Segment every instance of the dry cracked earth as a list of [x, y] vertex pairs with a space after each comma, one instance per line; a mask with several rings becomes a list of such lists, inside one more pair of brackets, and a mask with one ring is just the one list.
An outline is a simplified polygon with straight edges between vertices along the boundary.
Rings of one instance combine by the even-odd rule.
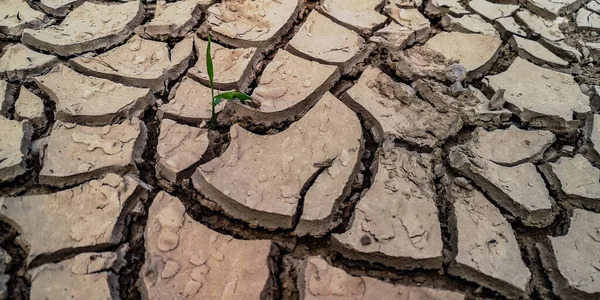
[[[170, 2], [65, 0], [0, 0], [0, 299], [415, 299], [600, 299], [600, 2], [596, 0], [186, 0]], [[241, 90], [253, 96], [249, 103], [229, 102], [218, 105], [217, 130], [208, 130], [211, 91], [205, 65], [208, 34], [214, 41], [211, 54], [215, 67], [215, 88], [220, 91]]]

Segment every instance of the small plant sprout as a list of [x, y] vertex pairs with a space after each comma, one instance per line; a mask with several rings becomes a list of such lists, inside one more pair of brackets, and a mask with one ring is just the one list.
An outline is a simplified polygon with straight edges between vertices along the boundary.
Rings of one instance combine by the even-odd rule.
[[243, 102], [251, 100], [250, 96], [242, 92], [238, 92], [234, 91], [221, 93], [215, 96], [214, 93], [214, 74], [212, 58], [211, 51], [211, 39], [209, 34], [207, 47], [206, 58], [207, 71], [210, 83], [212, 100], [211, 101], [211, 112], [210, 129], [216, 129], [216, 116], [215, 107], [220, 104], [224, 100], [233, 100], [238, 99]]

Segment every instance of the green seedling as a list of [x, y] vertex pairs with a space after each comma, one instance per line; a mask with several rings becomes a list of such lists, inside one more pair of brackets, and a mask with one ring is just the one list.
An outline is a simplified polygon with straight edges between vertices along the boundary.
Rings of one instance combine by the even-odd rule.
[[215, 96], [214, 93], [214, 74], [212, 58], [211, 51], [211, 39], [209, 34], [208, 36], [208, 40], [206, 58], [207, 71], [210, 83], [211, 89], [211, 97], [212, 95], [211, 104], [212, 108], [211, 112], [210, 129], [216, 129], [216, 116], [215, 107], [220, 104], [223, 100], [227, 100], [232, 101], [237, 99], [243, 102], [251, 100], [250, 96], [242, 92], [238, 92], [234, 91], [221, 93]]

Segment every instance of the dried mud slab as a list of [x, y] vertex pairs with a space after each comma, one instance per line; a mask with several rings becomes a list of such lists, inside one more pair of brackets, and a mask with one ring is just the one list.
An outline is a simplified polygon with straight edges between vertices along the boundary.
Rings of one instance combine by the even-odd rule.
[[45, 25], [49, 20], [47, 16], [41, 12], [37, 11], [30, 7], [27, 1], [23, 0], [1, 0], [0, 3], [2, 6], [2, 11], [0, 11], [0, 38], [5, 39], [10, 39], [19, 40], [24, 30], [28, 28], [35, 29], [39, 28]]
[[127, 175], [122, 177], [115, 174], [108, 174], [101, 179], [93, 180], [70, 189], [51, 194], [31, 195], [16, 197], [0, 198], [0, 219], [17, 228], [24, 247], [27, 251], [27, 265], [35, 260], [39, 262], [51, 261], [62, 255], [66, 255], [84, 249], [88, 250], [105, 248], [122, 242], [127, 230], [125, 222], [130, 209], [138, 202], [147, 196], [147, 186], [134, 177]]
[[156, 101], [150, 89], [130, 87], [104, 79], [84, 75], [74, 71], [65, 66], [61, 65], [44, 76], [34, 78], [34, 83], [47, 94], [56, 105], [56, 119], [66, 122], [88, 125], [110, 125], [124, 119], [132, 119], [141, 116], [145, 109]]
[[506, 4], [502, 4], [491, 2], [484, 0], [473, 0], [468, 3], [469, 8], [470, 8], [487, 19], [488, 20], [493, 21], [501, 18], [510, 17], [515, 11], [519, 9], [519, 5]]
[[154, 200], [149, 210], [148, 222], [145, 233], [145, 262], [140, 272], [139, 284], [143, 299], [172, 299], [176, 294], [183, 299], [273, 299], [271, 292], [274, 282], [273, 270], [274, 266], [273, 256], [278, 255], [277, 247], [269, 240], [240, 240], [214, 231], [195, 221], [185, 213], [185, 208], [179, 199], [161, 191]]
[[542, 38], [537, 41], [553, 53], [561, 58], [571, 62], [578, 62], [582, 60], [583, 56], [581, 52], [576, 48], [567, 44], [565, 41], [552, 41]]
[[551, 1], [545, 0], [527, 0], [527, 8], [532, 12], [540, 16], [550, 19], [555, 19], [561, 15], [565, 15], [573, 12], [585, 2], [585, 0], [555, 0]]
[[64, 17], [74, 8], [79, 6], [85, 2], [85, 0], [39, 0], [39, 7], [46, 13], [55, 17]]
[[15, 100], [17, 86], [6, 81], [0, 79], [0, 115], [7, 118], [11, 118], [9, 112], [12, 108], [16, 99]]
[[537, 227], [545, 227], [552, 223], [555, 217], [553, 210], [554, 201], [550, 196], [544, 181], [532, 163], [526, 163], [511, 167], [499, 165], [473, 154], [463, 146], [456, 146], [450, 152], [448, 158], [451, 166], [462, 174], [474, 181], [476, 185], [483, 189], [492, 200], [516, 217], [526, 226]]
[[444, 15], [450, 14], [452, 15], [459, 16], [472, 13], [464, 7], [459, 0], [433, 0], [428, 2], [425, 8], [425, 12], [428, 16], [433, 17], [440, 17]]
[[581, 29], [595, 31], [600, 31], [600, 14], [590, 11], [582, 7], [578, 12], [576, 18], [576, 23], [578, 28]]
[[539, 167], [553, 189], [559, 192], [563, 199], [581, 208], [592, 209], [600, 212], [600, 170], [595, 167], [581, 154], [577, 154], [573, 158], [567, 157], [561, 157], [556, 163], [550, 162]]
[[147, 136], [145, 124], [137, 118], [131, 121], [127, 120], [120, 124], [100, 127], [88, 127], [70, 123], [56, 122], [48, 141], [48, 145], [45, 149], [39, 179], [40, 184], [44, 184], [61, 187], [79, 183], [91, 179], [100, 177], [106, 173], [112, 172], [122, 174], [132, 171], [137, 171], [136, 162], [140, 162], [146, 143]]
[[472, 34], [457, 32], [441, 32], [434, 36], [425, 43], [424, 47], [442, 54], [447, 60], [452, 61], [456, 60], [460, 65], [464, 66], [467, 72], [467, 81], [481, 77], [491, 68], [497, 57], [503, 41], [498, 37], [480, 34]]
[[90, 53], [70, 60], [70, 64], [73, 69], [83, 74], [103, 78], [130, 86], [148, 88], [155, 92], [162, 92], [166, 87], [167, 82], [179, 78], [187, 68], [194, 54], [193, 38], [187, 38], [175, 45], [172, 49], [165, 43], [143, 39], [138, 36], [133, 36], [127, 43], [99, 55]]
[[86, 2], [74, 10], [58, 25], [54, 25], [37, 30], [27, 29], [23, 31], [22, 43], [37, 49], [54, 53], [61, 56], [70, 56], [96, 50], [109, 48], [122, 42], [131, 35], [135, 27], [140, 24], [144, 16], [144, 5], [136, 0], [131, 2], [107, 4], [97, 4], [93, 2]]
[[513, 17], [506, 17], [504, 18], [500, 18], [495, 20], [495, 24], [497, 25], [497, 28], [503, 38], [506, 39], [514, 35], [523, 37], [527, 37], [527, 33], [523, 29], [515, 20]]
[[419, 299], [442, 300], [460, 300], [465, 299], [465, 295], [459, 292], [422, 287], [399, 285], [395, 285], [369, 277], [363, 276], [359, 277], [351, 276], [343, 270], [332, 266], [322, 258], [318, 256], [309, 256], [300, 262], [297, 283], [299, 294], [301, 300], [357, 299]]
[[252, 97], [254, 101], [260, 104], [259, 108], [255, 108], [235, 103], [227, 108], [232, 110], [233, 119], [246, 121], [256, 125], [260, 124], [269, 127], [295, 120], [299, 116], [309, 110], [333, 85], [341, 77], [338, 67], [307, 60], [296, 56], [284, 50], [278, 50], [274, 58], [266, 67], [258, 81], [258, 86], [253, 90]]
[[541, 36], [541, 37], [551, 41], [556, 41], [563, 40], [565, 37], [559, 28], [559, 24], [552, 21], [533, 14], [526, 10], [521, 10], [515, 14], [516, 20], [525, 26], [536, 36]]
[[313, 60], [325, 64], [338, 65], [344, 74], [349, 72], [358, 63], [364, 60], [368, 55], [370, 50], [365, 41], [360, 35], [353, 31], [335, 23], [328, 18], [314, 9], [307, 18], [305, 22], [287, 45], [285, 49], [293, 54], [309, 60]]
[[[169, 96], [170, 100], [169, 103], [163, 104], [159, 107], [158, 115], [160, 119], [166, 118], [188, 124], [201, 125], [204, 121], [208, 121], [211, 117], [211, 104], [210, 99], [212, 99], [210, 87], [205, 86], [188, 77], [184, 77], [177, 87], [173, 90]], [[225, 101], [215, 107], [215, 111], [218, 113], [226, 106]], [[216, 94], [221, 91], [215, 91]]]
[[15, 109], [14, 116], [17, 121], [28, 120], [37, 128], [44, 128], [48, 121], [45, 114], [44, 104], [42, 100], [37, 96], [28, 90], [23, 86], [21, 86], [19, 96], [15, 104]]
[[419, 268], [434, 269], [441, 268], [443, 260], [442, 251], [443, 246], [436, 202], [436, 193], [431, 155], [411, 152], [402, 148], [394, 148], [389, 152], [379, 156], [378, 169], [373, 184], [361, 199], [356, 207], [353, 221], [350, 229], [344, 233], [332, 235], [333, 248], [349, 258], [374, 262], [400, 269], [410, 269]]
[[12, 81], [21, 80], [34, 76], [37, 76], [45, 73], [58, 63], [58, 58], [54, 56], [40, 53], [32, 50], [21, 44], [14, 44], [6, 46], [3, 50], [5, 51], [4, 55], [0, 58], [0, 78], [5, 78]]
[[589, 149], [589, 153], [592, 158], [596, 163], [600, 161], [600, 115], [594, 114], [588, 121], [584, 129], [585, 133], [586, 145]]
[[564, 299], [571, 299], [586, 300], [600, 297], [600, 287], [598, 283], [600, 279], [600, 273], [597, 267], [600, 260], [600, 220], [600, 214], [593, 213], [583, 210], [575, 209], [570, 219], [570, 227], [566, 235], [556, 237], [548, 236], [549, 245], [541, 244], [536, 244], [543, 265], [552, 283], [553, 293]]
[[490, 105], [490, 100], [479, 90], [471, 86], [466, 89], [457, 96], [453, 96], [451, 88], [432, 80], [420, 80], [412, 83], [412, 86], [419, 95], [433, 105], [436, 109], [442, 113], [452, 111], [458, 113], [466, 125], [476, 126], [480, 126], [488, 128], [495, 128], [500, 126], [509, 124], [512, 113], [505, 109], [495, 110], [491, 110]]
[[416, 37], [415, 31], [394, 22], [391, 22], [390, 24], [383, 28], [373, 33], [373, 34], [369, 39], [369, 41], [374, 43], [381, 47], [389, 49], [393, 51], [398, 51], [403, 49], [417, 42]]
[[482, 128], [476, 128], [472, 135], [471, 139], [466, 144], [469, 151], [475, 155], [500, 165], [509, 166], [515, 166], [524, 163], [536, 163], [541, 160], [545, 151], [555, 142], [556, 138], [550, 131], [542, 130], [522, 130], [513, 125], [506, 129], [500, 129], [489, 131]]
[[102, 252], [100, 253], [83, 253], [63, 261], [46, 264], [33, 269], [28, 272], [32, 282], [30, 296], [30, 300], [88, 299], [91, 300], [115, 300], [119, 299], [119, 288], [118, 277], [115, 270], [122, 261], [120, 254], [113, 252]]
[[392, 4], [387, 4], [384, 10], [388, 16], [394, 21], [403, 27], [415, 32], [414, 33], [414, 41], [421, 42], [427, 40], [431, 32], [431, 26], [430, 22], [426, 17], [421, 14], [417, 8], [399, 8]]
[[444, 29], [449, 31], [453, 31], [465, 33], [473, 33], [491, 36], [494, 37], [498, 37], [499, 35], [494, 26], [486, 21], [480, 16], [476, 14], [471, 14], [458, 17], [454, 17], [448, 14], [443, 16], [441, 23]]
[[456, 242], [454, 257], [449, 267], [449, 273], [497, 291], [509, 298], [516, 299], [521, 297], [526, 298], [530, 292], [528, 286], [531, 279], [531, 273], [522, 260], [520, 249], [511, 226], [506, 220], [498, 208], [488, 201], [481, 193], [469, 186], [462, 188], [455, 184], [451, 184], [447, 190], [447, 197], [453, 204], [453, 211], [451, 227], [452, 240]]
[[208, 8], [208, 16], [206, 24], [213, 38], [225, 44], [240, 48], [248, 48], [252, 47], [272, 49], [280, 40], [283, 35], [291, 28], [302, 6], [301, 0], [274, 0], [250, 1], [225, 0], [221, 3], [217, 3]]
[[518, 54], [523, 58], [533, 62], [538, 65], [547, 65], [554, 68], [566, 68], [569, 64], [568, 62], [562, 59], [553, 53], [541, 44], [535, 41], [530, 40], [516, 36], [514, 36], [508, 41], [514, 49], [517, 49]]
[[[216, 202], [226, 214], [254, 225], [269, 229], [289, 229], [294, 227], [294, 219], [300, 217], [294, 233], [298, 235], [323, 235], [336, 225], [333, 218], [342, 200], [349, 194], [351, 185], [357, 170], [362, 151], [362, 134], [360, 122], [355, 113], [330, 94], [326, 93], [310, 111], [286, 130], [274, 135], [261, 136], [253, 134], [236, 125], [232, 126], [230, 130], [231, 142], [226, 151], [219, 157], [200, 166], [192, 177], [194, 187], [210, 200]], [[298, 207], [303, 202], [303, 210], [299, 212]]]
[[380, 14], [379, 10], [384, 4], [382, 0], [324, 0], [319, 8], [319, 11], [342, 25], [361, 34], [367, 34], [370, 32], [383, 26], [387, 19], [384, 15]]
[[[211, 56], [213, 63], [213, 68], [214, 76], [213, 80], [215, 89], [246, 91], [256, 76], [255, 72], [259, 69], [259, 65], [262, 59], [262, 55], [257, 48], [244, 48], [232, 49], [226, 48], [212, 41], [211, 46]], [[210, 82], [206, 68], [206, 51], [208, 44], [205, 40], [196, 39], [197, 57], [196, 65], [189, 69], [187, 76], [192, 78], [210, 88]]]
[[360, 78], [352, 88], [342, 95], [342, 100], [349, 106], [366, 118], [367, 125], [373, 132], [375, 140], [379, 142], [385, 139], [397, 139], [420, 147], [433, 148], [440, 144], [449, 137], [457, 133], [462, 126], [462, 119], [454, 112], [440, 113], [429, 103], [416, 97], [411, 87], [394, 81], [380, 70], [372, 67], [365, 70]]
[[560, 131], [575, 131], [581, 123], [581, 115], [590, 114], [589, 98], [582, 93], [572, 76], [558, 72], [539, 67], [520, 58], [516, 58], [507, 71], [496, 75], [485, 77], [484, 84], [488, 85], [494, 91], [501, 89], [505, 90], [506, 107], [518, 116], [523, 121], [534, 127]]
[[209, 145], [208, 132], [207, 130], [180, 124], [168, 119], [163, 119], [161, 122], [157, 148], [157, 165], [156, 163], [157, 176], [165, 179], [171, 183], [178, 184], [183, 179], [191, 176], [194, 171], [193, 167], [199, 162], [205, 153]]
[[27, 120], [22, 122], [10, 120], [4, 117], [0, 116], [0, 132], [3, 132], [0, 136], [0, 183], [8, 182], [25, 173], [27, 169], [26, 165], [26, 161], [29, 151], [31, 140], [33, 133], [33, 129]]
[[135, 32], [142, 37], [156, 40], [165, 41], [172, 38], [178, 38], [183, 37], [197, 25], [200, 20], [202, 13], [199, 5], [193, 1], [181, 1], [168, 3], [160, 1], [156, 4], [154, 17], [147, 23], [136, 28]]

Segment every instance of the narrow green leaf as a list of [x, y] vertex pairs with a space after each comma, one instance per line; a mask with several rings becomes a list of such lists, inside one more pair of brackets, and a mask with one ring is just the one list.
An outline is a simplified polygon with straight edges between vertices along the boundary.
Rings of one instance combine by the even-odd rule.
[[210, 33], [208, 36], [208, 41], [206, 53], [206, 59], [207, 71], [211, 86], [211, 88], [214, 88], [214, 72], [212, 59], [211, 48], [211, 42]]
[[246, 93], [231, 91], [233, 92], [227, 92], [216, 95], [215, 98], [220, 98], [228, 100], [231, 100], [238, 99], [243, 102], [244, 101], [250, 100], [252, 99], [249, 95], [245, 94]]

